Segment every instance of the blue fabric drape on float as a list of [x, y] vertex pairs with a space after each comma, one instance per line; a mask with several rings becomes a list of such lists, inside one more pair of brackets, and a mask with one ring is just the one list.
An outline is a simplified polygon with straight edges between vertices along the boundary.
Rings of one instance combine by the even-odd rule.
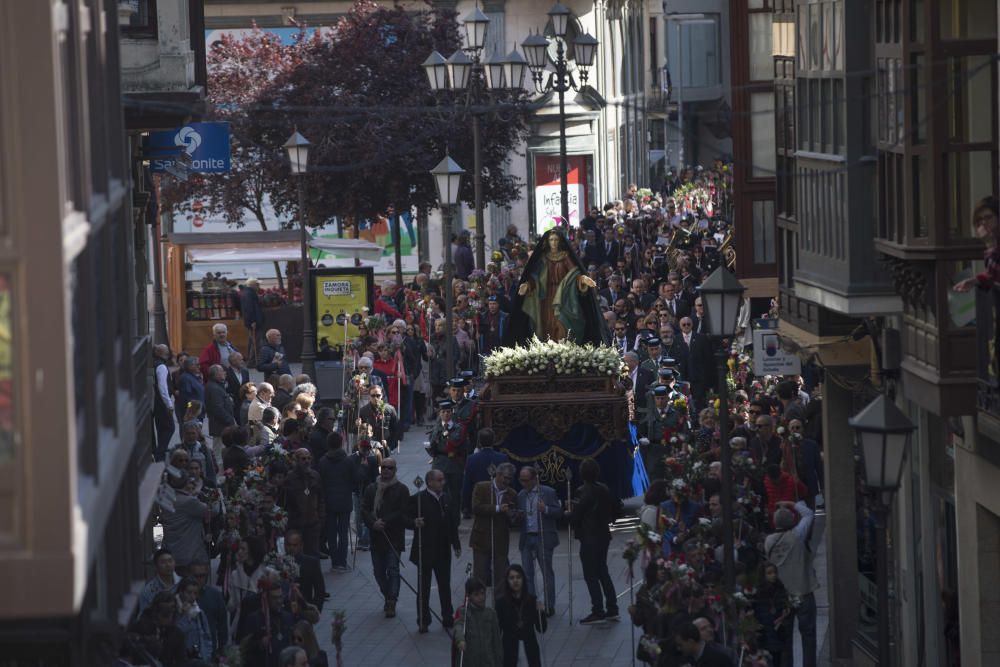
[[537, 463], [541, 469], [541, 478], [543, 483], [556, 489], [563, 500], [566, 492], [565, 478], [559, 471], [568, 467], [574, 472], [572, 485], [575, 489], [580, 483], [578, 465], [584, 458], [593, 457], [601, 467], [601, 481], [607, 485], [612, 492], [622, 498], [635, 496], [633, 487], [634, 463], [631, 444], [624, 441], [604, 442], [595, 426], [584, 423], [576, 423], [560, 441], [550, 442], [531, 425], [522, 425], [511, 430], [498, 448], [508, 455], [517, 467]]
[[634, 469], [632, 479], [632, 484], [633, 494], [637, 496], [643, 495], [648, 487], [650, 482], [647, 471], [645, 469], [642, 457], [639, 452], [637, 427], [630, 423], [628, 427], [631, 443]]

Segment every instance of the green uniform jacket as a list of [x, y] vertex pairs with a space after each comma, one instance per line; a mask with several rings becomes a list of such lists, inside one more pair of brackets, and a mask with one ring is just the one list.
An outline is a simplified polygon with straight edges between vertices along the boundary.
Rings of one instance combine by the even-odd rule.
[[[503, 652], [497, 614], [494, 609], [488, 607], [480, 608], [464, 606], [459, 609], [455, 624], [454, 639], [456, 645], [463, 640], [466, 644], [464, 664], [473, 667], [502, 667]], [[453, 661], [455, 665], [459, 664], [460, 654], [456, 649]]]

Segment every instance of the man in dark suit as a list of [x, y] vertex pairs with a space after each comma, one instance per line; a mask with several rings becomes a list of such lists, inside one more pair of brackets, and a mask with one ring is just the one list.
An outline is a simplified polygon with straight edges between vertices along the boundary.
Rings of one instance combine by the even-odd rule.
[[581, 243], [580, 248], [580, 253], [582, 261], [586, 264], [601, 264], [603, 259], [603, 254], [601, 250], [600, 245], [596, 240], [595, 234], [588, 230], [584, 235], [584, 239]]
[[302, 533], [297, 529], [290, 529], [285, 532], [285, 553], [294, 558], [299, 567], [299, 576], [296, 582], [299, 586], [300, 591], [307, 602], [315, 606], [321, 611], [326, 597], [325, 583], [321, 569], [319, 559], [304, 553], [304, 542]]
[[621, 245], [614, 237], [614, 231], [613, 227], [609, 226], [604, 229], [603, 240], [598, 243], [601, 256], [601, 260], [598, 264], [607, 263], [614, 266], [621, 253]]
[[638, 355], [633, 351], [629, 351], [624, 356], [624, 361], [629, 371], [632, 383], [635, 411], [635, 420], [637, 424], [644, 424], [647, 415], [648, 405], [646, 396], [650, 385], [656, 381], [656, 374], [652, 371], [639, 365]]
[[609, 278], [608, 287], [600, 291], [600, 296], [604, 298], [610, 307], [614, 305], [618, 300], [623, 297], [625, 293], [622, 287], [621, 277], [617, 274], [614, 274]]
[[681, 318], [689, 316], [691, 311], [691, 305], [682, 295], [678, 294], [674, 285], [670, 281], [659, 284], [659, 296], [664, 302], [667, 309], [674, 315], [675, 321], [679, 321]]
[[452, 626], [454, 610], [452, 605], [450, 576], [452, 551], [456, 559], [461, 557], [461, 548], [455, 516], [448, 505], [459, 500], [452, 500], [444, 491], [445, 479], [443, 471], [431, 469], [426, 475], [426, 488], [410, 497], [407, 525], [414, 533], [409, 560], [418, 567], [418, 585], [419, 595], [417, 601], [418, 631], [422, 634], [427, 632], [431, 619], [429, 599], [432, 573], [437, 582], [442, 622], [446, 628]]
[[690, 317], [683, 317], [680, 321], [681, 334], [675, 338], [671, 354], [677, 361], [682, 378], [691, 384], [691, 392], [694, 405], [691, 414], [695, 414], [704, 406], [707, 390], [715, 386], [715, 366], [713, 362], [713, 354], [711, 342], [706, 336], [693, 333], [693, 322]]
[[732, 659], [715, 647], [704, 640], [697, 626], [689, 622], [684, 622], [673, 629], [672, 633], [676, 649], [684, 656], [690, 659], [689, 663], [695, 667], [732, 667], [733, 663]]
[[234, 416], [238, 422], [241, 403], [239, 392], [243, 384], [250, 382], [250, 374], [242, 354], [238, 352], [230, 353], [229, 361], [229, 365], [226, 369], [225, 380], [225, 386], [227, 393], [233, 398], [234, 412]]

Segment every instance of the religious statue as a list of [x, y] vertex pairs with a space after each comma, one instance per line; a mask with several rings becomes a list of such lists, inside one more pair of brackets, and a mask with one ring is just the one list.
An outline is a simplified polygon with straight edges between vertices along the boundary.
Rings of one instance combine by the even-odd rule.
[[538, 243], [523, 271], [504, 338], [504, 345], [523, 343], [535, 335], [541, 340], [569, 340], [580, 344], [589, 343], [595, 344], [607, 343], [611, 337], [597, 301], [597, 285], [586, 273], [582, 264], [561, 233], [554, 229], [545, 233]]

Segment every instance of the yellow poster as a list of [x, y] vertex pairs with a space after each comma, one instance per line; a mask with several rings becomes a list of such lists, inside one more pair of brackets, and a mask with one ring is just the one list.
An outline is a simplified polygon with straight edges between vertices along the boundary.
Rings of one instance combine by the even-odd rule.
[[346, 342], [358, 336], [358, 326], [370, 312], [365, 310], [373, 308], [374, 288], [374, 276], [372, 267], [363, 267], [354, 269], [314, 269], [311, 273], [313, 286], [317, 349], [343, 346]]

